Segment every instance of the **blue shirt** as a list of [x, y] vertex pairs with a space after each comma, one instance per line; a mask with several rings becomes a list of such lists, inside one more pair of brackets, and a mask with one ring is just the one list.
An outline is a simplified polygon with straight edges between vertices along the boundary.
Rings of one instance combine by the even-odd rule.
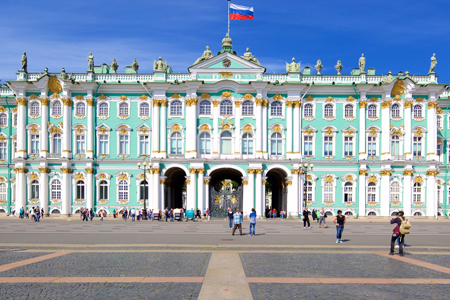
[[249, 216], [250, 218], [250, 222], [251, 224], [255, 224], [256, 222], [256, 212], [252, 212], [252, 214], [251, 212]]
[[234, 224], [241, 224], [242, 220], [242, 215], [239, 213], [234, 213], [233, 217], [234, 219]]

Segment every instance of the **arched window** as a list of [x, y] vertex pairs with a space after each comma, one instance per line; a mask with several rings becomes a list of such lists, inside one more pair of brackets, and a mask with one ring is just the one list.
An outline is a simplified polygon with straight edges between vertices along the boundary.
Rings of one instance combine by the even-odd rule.
[[370, 104], [368, 107], [368, 117], [371, 118], [376, 118], [377, 116], [377, 106], [374, 104]]
[[129, 200], [129, 196], [128, 183], [127, 181], [122, 179], [122, 180], [119, 181], [119, 194], [118, 196], [119, 200]]
[[57, 116], [61, 116], [62, 115], [62, 111], [61, 102], [59, 101], [54, 101], [52, 105], [52, 114]]
[[29, 199], [39, 199], [39, 182], [37, 180], [33, 180], [31, 183], [31, 198]]
[[209, 133], [207, 132], [202, 132], [200, 135], [200, 154], [211, 154], [211, 137]]
[[242, 115], [245, 116], [252, 116], [253, 114], [253, 102], [248, 100], [247, 100], [243, 102], [242, 107]]
[[108, 200], [108, 185], [107, 181], [103, 180], [101, 182], [100, 180], [99, 187], [100, 187], [99, 196], [100, 200]]
[[182, 137], [180, 132], [174, 132], [171, 136], [171, 154], [178, 154], [178, 155], [182, 154]]
[[280, 133], [276, 132], [271, 135], [271, 155], [282, 155], [282, 137]]
[[371, 202], [373, 203], [377, 202], [376, 199], [376, 184], [372, 182], [371, 181], [368, 185], [367, 192], [367, 200], [370, 204]]
[[124, 117], [129, 116], [129, 112], [128, 103], [120, 103], [119, 106], [119, 116]]
[[181, 116], [182, 114], [182, 102], [178, 100], [177, 100], [170, 102], [170, 115], [175, 116]]
[[149, 186], [147, 181], [146, 183], [144, 179], [140, 184], [140, 194], [139, 192], [140, 198], [138, 199], [148, 201], [149, 197], [149, 192], [148, 190]]
[[352, 118], [354, 117], [353, 112], [353, 105], [351, 104], [346, 104], [345, 107], [345, 117], [348, 118]]
[[372, 211], [368, 213], [368, 216], [377, 216], [376, 212]]
[[211, 115], [211, 102], [207, 100], [203, 100], [200, 102], [199, 111], [200, 109], [199, 114], [204, 115]]
[[334, 202], [333, 197], [334, 193], [333, 188], [333, 183], [331, 182], [325, 182], [324, 187], [324, 197], [323, 201], [324, 203], [331, 202], [331, 203]]
[[400, 137], [397, 135], [393, 135], [391, 138], [391, 155], [394, 156], [399, 156], [400, 154]]
[[52, 181], [51, 186], [51, 199], [54, 200], [61, 200], [61, 182], [58, 180], [60, 179], [56, 179]]
[[220, 115], [224, 116], [228, 116], [233, 114], [233, 105], [231, 101], [229, 100], [223, 100], [220, 104]]
[[83, 102], [78, 102], [76, 105], [76, 115], [81, 116], [87, 115], [86, 114], [86, 110], [85, 103]]
[[422, 213], [420, 212], [416, 212], [412, 215], [415, 216], [422, 216]]
[[324, 107], [324, 117], [333, 117], [334, 115], [333, 109], [333, 105], [331, 104], [326, 104]]
[[349, 211], [347, 211], [343, 214], [348, 217], [350, 216], [353, 216], [353, 212]]
[[108, 104], [106, 103], [101, 103], [99, 106], [99, 116], [104, 117], [108, 117], [109, 113], [108, 108]]
[[35, 116], [39, 116], [40, 114], [40, 107], [39, 103], [35, 101], [36, 102], [32, 102], [30, 108], [30, 114]]
[[85, 184], [83, 180], [78, 180], [76, 184], [76, 199], [79, 200], [84, 200], [85, 198]]
[[7, 188], [6, 183], [0, 183], [0, 201], [6, 202], [7, 200]]
[[309, 103], [307, 104], [305, 104], [304, 109], [304, 117], [308, 118], [308, 117], [310, 118], [314, 116], [313, 113], [313, 105]]
[[399, 182], [395, 181], [391, 183], [390, 195], [390, 199], [391, 203], [400, 203], [400, 186]]
[[143, 117], [149, 117], [150, 113], [150, 111], [149, 104], [147, 103], [142, 103], [140, 106], [140, 116]]
[[344, 185], [344, 202], [353, 202], [353, 183], [351, 182], [346, 182]]
[[422, 118], [422, 106], [418, 104], [416, 104], [415, 106], [414, 104], [413, 111], [413, 117], [416, 118]]
[[418, 203], [422, 202], [422, 187], [420, 183], [416, 182], [413, 187], [413, 203]]
[[253, 135], [250, 133], [244, 133], [244, 135], [242, 137], [242, 154], [245, 155], [252, 155], [253, 153]]
[[271, 103], [270, 112], [271, 112], [271, 116], [282, 116], [282, 103], [278, 101], [275, 101]]
[[306, 201], [309, 202], [313, 202], [313, 186], [312, 182], [308, 181], [306, 183]]
[[391, 110], [391, 118], [400, 118], [400, 105], [396, 103], [392, 105]]
[[228, 131], [223, 131], [220, 138], [221, 142], [221, 153], [224, 154], [232, 154], [232, 134]]

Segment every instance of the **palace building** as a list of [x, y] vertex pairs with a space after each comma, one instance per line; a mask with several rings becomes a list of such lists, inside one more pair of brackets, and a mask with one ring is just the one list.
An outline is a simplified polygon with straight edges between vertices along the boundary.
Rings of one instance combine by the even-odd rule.
[[[185, 73], [174, 73], [163, 58], [154, 62], [154, 73], [140, 73], [136, 60], [120, 74], [115, 58], [111, 65], [94, 65], [94, 56], [89, 54], [87, 73], [70, 73], [28, 72], [26, 53], [16, 79], [0, 87], [0, 211], [6, 212], [38, 206], [50, 214], [71, 215], [86, 207], [111, 213], [115, 209], [142, 207], [145, 200], [148, 208], [161, 209], [165, 207], [211, 209], [213, 216], [222, 217], [228, 207], [241, 207], [247, 216], [253, 207], [261, 217], [269, 207], [286, 211], [289, 217], [298, 217], [305, 204], [312, 208], [324, 207], [330, 215], [342, 209], [349, 216], [388, 216], [402, 209], [407, 216], [423, 216], [450, 215], [450, 180], [448, 173], [450, 131], [449, 114], [449, 93], [446, 85], [437, 83], [435, 56], [428, 75], [411, 75], [407, 72], [395, 74], [377, 75], [375, 69], [365, 67], [365, 58], [355, 59], [355, 68], [347, 75], [341, 74], [342, 65], [338, 62], [336, 75], [319, 74], [322, 69], [320, 60], [314, 70], [294, 62], [286, 63], [286, 74], [268, 74], [262, 64], [248, 51], [239, 56], [233, 49], [231, 37], [223, 38], [221, 50], [215, 55], [208, 48]], [[305, 172], [304, 164], [315, 165]]]

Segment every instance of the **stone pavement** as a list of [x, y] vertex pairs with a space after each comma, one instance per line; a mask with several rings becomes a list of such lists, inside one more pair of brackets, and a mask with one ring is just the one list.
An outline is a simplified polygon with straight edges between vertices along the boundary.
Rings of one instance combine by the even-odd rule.
[[[0, 223], [0, 299], [136, 299], [309, 299], [321, 298], [340, 299], [390, 299], [399, 294], [406, 299], [449, 299], [450, 289], [450, 244], [445, 244], [450, 228], [447, 224], [420, 224], [408, 237], [404, 257], [388, 255], [391, 225], [361, 223], [354, 228], [349, 224], [344, 233], [348, 240], [343, 244], [334, 244], [334, 229], [299, 230], [296, 223], [259, 223], [257, 230], [261, 236], [236, 236], [232, 237], [224, 222], [177, 224], [155, 223], [118, 223], [83, 223], [62, 221], [28, 225], [20, 222]], [[103, 237], [110, 234], [118, 236], [131, 235], [135, 243], [121, 243], [107, 244], [111, 239]], [[84, 238], [91, 237], [96, 243], [82, 242], [74, 237], [81, 234]], [[64, 243], [59, 240], [64, 235], [75, 239], [75, 243]], [[155, 243], [137, 242], [140, 236]]]

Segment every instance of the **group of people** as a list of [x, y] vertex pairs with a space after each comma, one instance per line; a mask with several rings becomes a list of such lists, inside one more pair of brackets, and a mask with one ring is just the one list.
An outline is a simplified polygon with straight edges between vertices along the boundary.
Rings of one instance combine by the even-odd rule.
[[[324, 209], [324, 207], [322, 207], [320, 211], [318, 210], [313, 209], [312, 212], [309, 211], [307, 206], [305, 209], [302, 214], [301, 217], [303, 221], [304, 227], [305, 228], [311, 228], [310, 223], [309, 216], [311, 213], [313, 220], [313, 222], [315, 222], [319, 223], [319, 228], [321, 228], [323, 223], [325, 228], [328, 228], [326, 221], [327, 215]], [[305, 226], [308, 225], [308, 227]]]
[[[242, 236], [242, 225], [243, 217], [242, 213], [240, 209], [236, 209], [235, 213], [233, 213], [232, 209], [228, 207], [227, 218], [229, 221], [229, 230], [232, 230], [232, 235], [235, 235], [235, 232], [238, 228], [241, 236]], [[249, 215], [250, 222], [249, 231], [249, 235], [251, 236], [255, 236], [256, 219], [257, 217], [256, 210], [252, 207], [252, 211]]]
[[[277, 210], [274, 208], [266, 208], [266, 218], [277, 218]], [[280, 218], [286, 218], [287, 216], [286, 211], [284, 210], [280, 210]]]
[[21, 219], [25, 219], [25, 218], [30, 220], [30, 222], [39, 222], [41, 218], [42, 220], [44, 217], [44, 209], [39, 209], [39, 206], [38, 206], [30, 208], [28, 211], [25, 211], [23, 207], [19, 209], [19, 218]]

